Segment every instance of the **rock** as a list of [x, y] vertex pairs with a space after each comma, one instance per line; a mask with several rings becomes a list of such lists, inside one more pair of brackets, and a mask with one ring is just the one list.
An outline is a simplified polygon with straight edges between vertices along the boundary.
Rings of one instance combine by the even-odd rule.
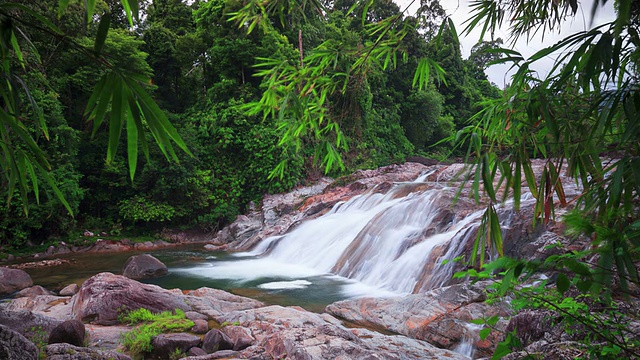
[[155, 285], [143, 284], [125, 277], [108, 273], [100, 273], [85, 281], [77, 294], [72, 297], [73, 314], [80, 320], [84, 322], [90, 322], [101, 325], [111, 325], [116, 323], [119, 313], [125, 310], [131, 311], [140, 308], [145, 308], [153, 312], [171, 311], [178, 309], [185, 311], [192, 310], [182, 297]]
[[192, 307], [196, 311], [207, 316], [212, 319], [222, 323], [219, 319], [230, 312], [262, 307], [266, 304], [256, 300], [232, 294], [222, 290], [214, 289], [204, 287], [196, 290], [188, 291], [184, 298]]
[[72, 296], [76, 294], [79, 290], [79, 286], [76, 284], [75, 283], [68, 285], [59, 291], [59, 295], [62, 296]]
[[183, 333], [170, 333], [168, 334], [161, 334], [154, 337], [151, 343], [153, 348], [152, 355], [160, 359], [169, 359], [171, 354], [174, 354], [178, 349], [181, 353], [185, 353], [190, 349], [199, 345], [201, 341], [200, 337], [194, 335]]
[[98, 253], [124, 252], [132, 250], [132, 247], [117, 241], [109, 241], [101, 239], [98, 239], [94, 245], [87, 249], [87, 252]]
[[23, 335], [28, 338], [41, 338], [41, 340], [46, 341], [53, 330], [55, 328], [62, 323], [62, 321], [26, 310], [13, 311], [4, 309], [0, 309], [0, 324], [9, 328]]
[[109, 350], [121, 350], [122, 334], [131, 330], [133, 327], [120, 325], [108, 326], [95, 325], [91, 324], [86, 324], [85, 327], [88, 340], [89, 339], [87, 347], [97, 348]]
[[239, 358], [260, 358], [265, 359], [278, 358], [307, 359], [454, 359], [466, 359], [466, 357], [448, 350], [439, 349], [425, 342], [401, 336], [387, 336], [363, 329], [348, 329], [325, 320], [326, 316], [308, 312], [301, 308], [295, 307], [267, 306], [262, 308], [235, 312], [225, 316], [226, 321], [236, 323], [250, 332], [255, 339], [255, 344], [239, 352]]
[[[415, 294], [397, 298], [365, 298], [341, 301], [328, 305], [326, 311], [331, 314], [362, 326], [383, 329], [428, 342], [442, 348], [453, 349], [461, 342], [469, 331], [466, 324], [474, 318], [489, 317], [494, 315], [507, 316], [506, 307], [496, 306], [491, 306], [484, 304], [485, 296], [484, 289], [487, 283], [479, 282], [473, 285], [467, 284], [454, 285], [433, 290], [423, 294]], [[477, 342], [481, 347], [478, 354], [483, 356], [490, 353], [497, 342]], [[496, 334], [495, 339], [499, 341]]]
[[77, 320], [67, 320], [53, 329], [50, 334], [48, 341], [49, 344], [60, 343], [66, 343], [80, 347], [84, 346], [85, 336], [85, 326], [81, 321]]
[[206, 320], [200, 319], [191, 320], [195, 323], [193, 327], [192, 326], [191, 332], [198, 334], [204, 334], [208, 332], [209, 328], [208, 323]]
[[249, 330], [243, 327], [237, 326], [226, 326], [220, 329], [225, 334], [226, 334], [233, 344], [233, 350], [237, 351], [242, 350], [250, 346], [255, 342], [255, 338], [251, 334]]
[[0, 325], [0, 359], [15, 360], [38, 360], [38, 350], [36, 346], [21, 334], [3, 325]]
[[88, 230], [85, 230], [83, 234], [86, 237], [93, 237], [94, 235], [94, 233]]
[[[238, 359], [240, 355], [238, 352], [231, 350], [224, 350], [209, 354], [194, 356], [189, 356], [180, 360], [204, 360], [227, 359]], [[263, 357], [256, 356], [252, 358], [255, 360], [263, 359]]]
[[187, 353], [188, 356], [200, 356], [207, 355], [206, 350], [205, 352], [202, 348], [196, 347], [192, 347]]
[[51, 295], [40, 295], [33, 297], [24, 297], [15, 299], [5, 306], [5, 309], [11, 311], [17, 311], [26, 310], [60, 320], [65, 321], [73, 318], [70, 297], [63, 297]]
[[53, 295], [53, 293], [39, 285], [35, 285], [35, 286], [30, 287], [19, 291], [15, 296], [16, 297], [35, 297], [41, 295]]
[[45, 352], [47, 356], [47, 360], [132, 360], [131, 357], [115, 351], [103, 350], [76, 346], [69, 344], [62, 343], [58, 344], [51, 344], [47, 346]]
[[126, 262], [123, 267], [123, 276], [133, 279], [142, 279], [159, 277], [168, 274], [168, 269], [166, 265], [156, 258], [148, 254], [131, 256]]
[[208, 332], [207, 332], [202, 340], [202, 349], [208, 354], [216, 352], [220, 350], [233, 350], [234, 345], [231, 339], [224, 333], [217, 329], [212, 329]]
[[17, 291], [33, 286], [33, 282], [30, 276], [25, 271], [17, 269], [12, 269], [4, 267], [0, 267], [0, 295], [6, 294], [10, 294]]
[[146, 242], [134, 244], [134, 249], [138, 251], [145, 251], [154, 250], [156, 247], [153, 242], [149, 241], [146, 241]]

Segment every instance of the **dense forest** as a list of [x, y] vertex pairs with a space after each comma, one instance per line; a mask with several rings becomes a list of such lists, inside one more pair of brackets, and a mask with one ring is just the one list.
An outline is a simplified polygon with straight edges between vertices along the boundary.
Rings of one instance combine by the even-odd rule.
[[[232, 220], [253, 201], [258, 202], [263, 194], [285, 191], [329, 172], [332, 177], [362, 168], [371, 168], [401, 161], [412, 154], [440, 158], [450, 153], [452, 144], [447, 139], [464, 127], [483, 101], [500, 97], [500, 91], [488, 81], [483, 69], [495, 56], [483, 52], [481, 42], [467, 59], [463, 59], [457, 37], [439, 29], [446, 14], [437, 1], [424, 1], [418, 13], [404, 16], [392, 1], [376, 1], [368, 6], [353, 7], [355, 1], [330, 1], [323, 5], [324, 13], [310, 7], [254, 29], [249, 22], [229, 21], [245, 4], [236, 0], [187, 1], [175, 0], [139, 1], [139, 17], [132, 27], [122, 1], [96, 0], [93, 16], [87, 20], [84, 3], [71, 1], [61, 13], [58, 0], [21, 0], [21, 8], [4, 6], [0, 12], [5, 44], [3, 58], [20, 58], [9, 66], [16, 83], [24, 87], [18, 106], [23, 114], [41, 113], [48, 132], [41, 132], [36, 121], [24, 123], [51, 166], [50, 176], [63, 198], [49, 187], [28, 185], [24, 196], [7, 175], [0, 182], [0, 244], [7, 249], [68, 237], [84, 228], [114, 234], [151, 233], [166, 227], [199, 228], [210, 232]], [[179, 150], [167, 156], [164, 148], [150, 146], [140, 153], [125, 152], [131, 137], [112, 142], [113, 129], [93, 118], [85, 108], [101, 78], [112, 69], [137, 76], [176, 129], [189, 152]], [[260, 111], [259, 106], [273, 86], [273, 73], [265, 70], [265, 65], [284, 64], [295, 68], [328, 60], [327, 54], [332, 54], [331, 63], [322, 65], [334, 79], [346, 74], [343, 87], [327, 94], [324, 115], [341, 131], [329, 134], [304, 133], [291, 141], [283, 141], [291, 127], [286, 114]], [[395, 28], [404, 30], [400, 55], [371, 65], [364, 71], [349, 73], [358, 59], [351, 51], [376, 41], [377, 35], [370, 30], [373, 23], [396, 16]], [[415, 73], [424, 57], [434, 60], [442, 77], [435, 77], [424, 86], [416, 86]], [[340, 162], [327, 167], [327, 147], [339, 154]], [[102, 62], [91, 52], [100, 37]], [[339, 136], [338, 144], [325, 142], [325, 136]], [[46, 20], [61, 31], [57, 33], [42, 25]], [[139, 141], [153, 142], [153, 134], [146, 133]], [[136, 129], [124, 128], [127, 134]]]

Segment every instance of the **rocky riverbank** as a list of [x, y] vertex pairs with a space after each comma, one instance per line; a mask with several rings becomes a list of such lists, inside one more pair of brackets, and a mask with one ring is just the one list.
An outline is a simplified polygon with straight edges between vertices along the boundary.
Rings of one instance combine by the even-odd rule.
[[[541, 342], [540, 325], [545, 319], [533, 313], [529, 330], [522, 330], [523, 316], [518, 314], [512, 321], [502, 320], [495, 324], [492, 332], [481, 341], [478, 336], [478, 327], [469, 324], [471, 320], [496, 315], [503, 317], [511, 315], [506, 304], [485, 304], [487, 283], [455, 283], [449, 275], [463, 265], [451, 263], [445, 280], [419, 282], [412, 295], [389, 298], [363, 298], [335, 302], [320, 313], [309, 312], [299, 307], [270, 306], [257, 301], [211, 288], [167, 290], [109, 273], [98, 274], [85, 281], [79, 289], [66, 289], [55, 294], [32, 284], [28, 279], [7, 289], [6, 294], [20, 290], [19, 297], [3, 304], [0, 316], [0, 353], [22, 335], [21, 353], [32, 354], [33, 342], [52, 359], [127, 359], [119, 336], [132, 328], [117, 321], [119, 310], [145, 308], [155, 312], [180, 309], [197, 325], [186, 333], [163, 335], [154, 344], [155, 351], [147, 356], [167, 359], [176, 348], [193, 359], [240, 358], [271, 359], [279, 358], [306, 359], [412, 359], [467, 358], [454, 350], [478, 357], [490, 356], [507, 329], [520, 328], [524, 336]], [[104, 253], [130, 251], [144, 251], [196, 242], [204, 243], [207, 250], [247, 251], [269, 237], [283, 235], [299, 227], [302, 223], [328, 213], [335, 206], [365, 193], [389, 194], [396, 186], [421, 177], [422, 181], [407, 186], [393, 196], [402, 197], [435, 189], [444, 195], [436, 205], [442, 210], [415, 240], [407, 244], [407, 248], [415, 245], [437, 232], [449, 228], [454, 221], [478, 210], [479, 206], [463, 194], [454, 207], [451, 202], [459, 183], [456, 179], [465, 165], [428, 165], [408, 163], [366, 171], [359, 171], [341, 180], [321, 179], [314, 185], [300, 188], [286, 194], [266, 195], [262, 203], [213, 236], [191, 236], [187, 234], [175, 234], [167, 240], [138, 244], [102, 240], [87, 248], [55, 248], [37, 257], [34, 265], [55, 265], [56, 259], [38, 261], [41, 257], [67, 252]], [[562, 243], [565, 249], [580, 250], [587, 242], [568, 242], [560, 235], [561, 225], [553, 224], [532, 226], [532, 209], [524, 206], [518, 213], [507, 207], [497, 209], [505, 231], [504, 244], [506, 254], [529, 259], [542, 259], [561, 248], [546, 245]], [[52, 331], [66, 321], [75, 321], [84, 324], [87, 337], [80, 346], [48, 344]], [[420, 272], [425, 275], [433, 270], [437, 257], [451, 251], [443, 246]], [[471, 242], [461, 244], [456, 251], [470, 252]], [[567, 197], [577, 196], [578, 192], [567, 187]], [[538, 171], [542, 164], [534, 163], [534, 171]], [[39, 329], [38, 336], [29, 329]], [[204, 343], [215, 338], [217, 343]]]
[[[125, 277], [103, 272], [87, 280], [73, 296], [42, 294], [17, 298], [3, 304], [0, 310], [0, 357], [8, 359], [36, 359], [40, 350], [51, 359], [130, 359], [120, 341], [122, 334], [133, 329], [117, 320], [122, 309], [146, 308], [154, 312], [181, 310], [196, 324], [189, 332], [166, 334], [154, 342], [154, 350], [148, 357], [167, 359], [178, 350], [190, 359], [247, 358], [258, 359], [278, 359], [282, 358], [303, 359], [466, 359], [463, 355], [432, 345], [426, 341], [403, 335], [386, 335], [364, 328], [346, 327], [340, 319], [327, 313], [312, 313], [298, 307], [268, 306], [258, 301], [210, 288], [191, 290], [166, 290], [154, 285], [143, 284]], [[61, 344], [53, 340], [59, 332], [69, 333], [70, 321], [80, 323], [87, 335], [82, 344]], [[444, 298], [437, 300], [442, 306], [437, 310], [412, 315], [412, 320], [424, 323], [443, 314], [448, 309], [460, 307]]]

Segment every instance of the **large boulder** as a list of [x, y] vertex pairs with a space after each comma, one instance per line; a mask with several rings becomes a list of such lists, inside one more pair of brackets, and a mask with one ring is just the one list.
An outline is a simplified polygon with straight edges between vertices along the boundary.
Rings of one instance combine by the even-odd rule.
[[119, 314], [123, 311], [131, 311], [141, 308], [145, 308], [155, 313], [165, 311], [171, 311], [178, 309], [185, 311], [191, 310], [190, 306], [185, 302], [184, 297], [155, 285], [146, 284], [121, 276], [110, 273], [100, 273], [85, 281], [78, 292], [72, 299], [72, 309], [76, 318], [84, 322], [89, 322], [102, 325], [111, 325], [116, 323]]
[[168, 274], [168, 269], [166, 265], [156, 258], [149, 254], [133, 255], [127, 260], [123, 267], [123, 276], [133, 279], [142, 279], [159, 277]]
[[0, 295], [6, 294], [10, 294], [23, 289], [33, 286], [33, 282], [30, 276], [25, 271], [18, 269], [13, 269], [4, 267], [0, 267]]
[[389, 336], [362, 329], [348, 329], [340, 325], [338, 321], [328, 315], [321, 315], [309, 312], [297, 307], [268, 306], [262, 308], [233, 312], [224, 317], [225, 321], [247, 329], [247, 333], [255, 338], [255, 343], [239, 352], [238, 358], [261, 358], [324, 359], [444, 359], [459, 360], [468, 359], [464, 356], [448, 350], [439, 349], [425, 342], [401, 336]]
[[38, 360], [38, 350], [36, 346], [21, 334], [5, 326], [0, 325], [0, 359], [7, 360]]
[[[484, 301], [486, 297], [484, 289], [487, 283], [480, 282], [475, 284], [459, 284], [433, 290], [423, 294], [417, 294], [394, 298], [363, 298], [336, 302], [327, 306], [326, 311], [331, 314], [362, 326], [387, 330], [431, 343], [442, 348], [453, 349], [461, 343], [466, 338], [477, 338], [474, 344], [478, 349], [478, 354], [482, 356], [489, 355], [500, 339], [500, 335], [496, 330], [486, 341], [480, 341], [469, 323], [473, 319], [497, 315], [504, 316], [508, 315], [506, 307], [497, 305], [493, 306], [486, 305]], [[506, 322], [498, 325], [506, 327]]]
[[45, 352], [47, 356], [47, 360], [132, 360], [131, 357], [115, 351], [103, 350], [76, 346], [64, 343], [58, 344], [51, 344], [47, 346]]
[[66, 343], [77, 346], [84, 346], [85, 336], [85, 326], [81, 321], [77, 320], [67, 320], [53, 329], [50, 334], [48, 341], [49, 344], [60, 343]]

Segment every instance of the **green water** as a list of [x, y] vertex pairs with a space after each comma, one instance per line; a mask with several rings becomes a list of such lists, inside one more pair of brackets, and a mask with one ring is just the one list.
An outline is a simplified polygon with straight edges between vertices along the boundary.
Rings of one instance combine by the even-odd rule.
[[[321, 312], [330, 303], [347, 298], [343, 291], [346, 280], [330, 276], [319, 276], [305, 277], [304, 280], [312, 283], [303, 289], [276, 289], [272, 290], [259, 288], [258, 285], [275, 281], [291, 280], [291, 278], [259, 277], [249, 280], [216, 279], [198, 275], [185, 270], [214, 265], [218, 262], [234, 262], [237, 258], [221, 252], [206, 252], [200, 245], [145, 252], [154, 256], [167, 265], [170, 271], [169, 275], [153, 279], [143, 280], [143, 282], [155, 284], [167, 289], [178, 288], [185, 290], [191, 290], [203, 287], [222, 289], [238, 295], [249, 297], [268, 303], [287, 306], [296, 305], [311, 311]], [[127, 253], [89, 254], [73, 254], [58, 256], [54, 258], [70, 261], [68, 263], [50, 267], [26, 269], [36, 284], [55, 291], [73, 283], [80, 285], [87, 279], [100, 272], [109, 272], [121, 275], [123, 265], [130, 256], [144, 252]]]

